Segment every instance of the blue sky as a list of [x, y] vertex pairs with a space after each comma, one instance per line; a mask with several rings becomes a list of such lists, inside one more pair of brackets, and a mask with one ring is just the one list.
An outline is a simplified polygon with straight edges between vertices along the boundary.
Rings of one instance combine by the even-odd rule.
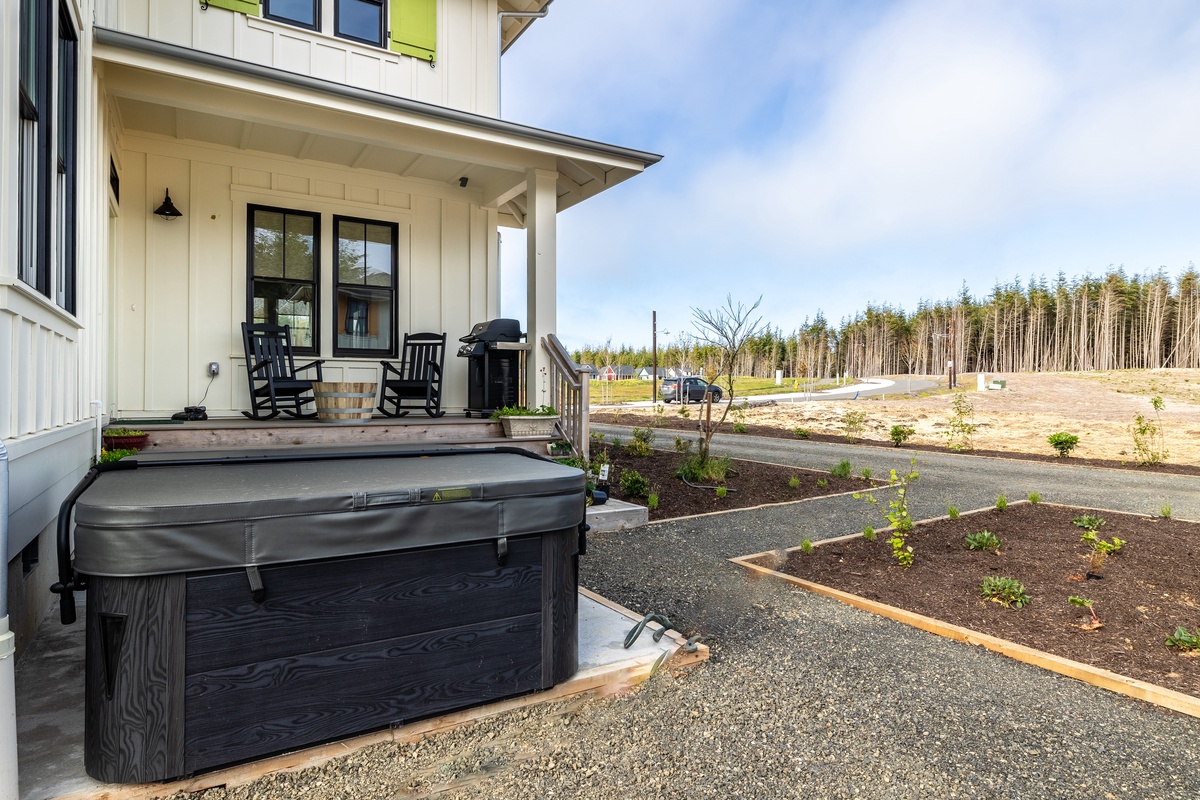
[[[1125, 3], [1100, 0], [896, 0], [892, 2], [777, 0], [737, 3], [693, 0], [559, 0], [503, 57], [503, 118], [663, 155], [665, 159], [642, 175], [558, 215], [559, 335], [565, 344], [649, 344], [651, 309], [669, 340], [692, 329], [691, 310], [762, 297], [763, 319], [788, 333], [821, 310], [834, 323], [873, 302], [913, 309], [919, 301], [952, 298], [963, 284], [980, 297], [996, 283], [1064, 272], [1071, 278], [1122, 264], [1130, 274], [1165, 270], [1174, 277], [1200, 258], [1200, 6], [1186, 2]], [[524, 318], [524, 233], [505, 229], [502, 257], [502, 314]]]

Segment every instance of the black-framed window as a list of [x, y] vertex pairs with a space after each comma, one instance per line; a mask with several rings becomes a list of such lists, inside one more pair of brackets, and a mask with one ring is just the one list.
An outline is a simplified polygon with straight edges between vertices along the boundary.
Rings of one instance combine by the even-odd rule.
[[298, 352], [316, 354], [319, 343], [319, 288], [320, 214], [271, 207], [250, 205], [248, 209], [248, 319], [257, 324], [278, 324], [291, 326], [292, 346]]
[[58, 42], [57, 123], [57, 223], [56, 300], [59, 306], [73, 313], [75, 309], [77, 198], [76, 156], [77, 138], [77, 38], [65, 5], [60, 5]]
[[336, 0], [335, 13], [335, 35], [375, 46], [383, 46], [384, 14], [384, 0]]
[[50, 92], [51, 45], [50, 32], [50, 4], [42, 0], [20, 0], [20, 35], [18, 167], [20, 185], [18, 215], [18, 278], [43, 294], [50, 296], [50, 260], [51, 134], [52, 111]]
[[264, 0], [263, 13], [265, 17], [286, 22], [314, 30], [320, 30], [320, 0]]
[[394, 356], [396, 351], [396, 279], [398, 260], [398, 224], [341, 216], [333, 216], [335, 267], [335, 331], [334, 354], [348, 356]]

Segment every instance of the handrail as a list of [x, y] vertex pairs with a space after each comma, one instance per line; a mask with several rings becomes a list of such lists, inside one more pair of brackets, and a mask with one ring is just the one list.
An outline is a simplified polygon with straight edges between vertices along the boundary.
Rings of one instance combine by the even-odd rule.
[[577, 364], [555, 335], [551, 333], [541, 338], [541, 347], [548, 357], [547, 362], [553, 404], [560, 414], [560, 420], [556, 424], [562, 437], [571, 445], [573, 451], [586, 462], [589, 458], [589, 414], [590, 370]]

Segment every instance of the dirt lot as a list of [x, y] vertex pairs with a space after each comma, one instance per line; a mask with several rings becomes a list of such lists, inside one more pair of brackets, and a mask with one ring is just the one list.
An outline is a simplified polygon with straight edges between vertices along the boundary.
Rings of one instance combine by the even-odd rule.
[[[1168, 463], [1200, 465], [1200, 370], [1155, 370], [1085, 373], [989, 374], [987, 379], [1000, 378], [1008, 383], [1005, 390], [977, 392], [975, 374], [960, 375], [959, 384], [974, 407], [972, 422], [979, 426], [972, 439], [974, 449], [1053, 454], [1046, 437], [1061, 430], [1081, 437], [1075, 457], [1133, 462], [1133, 440], [1130, 430], [1135, 414], [1141, 413], [1154, 420], [1150, 399], [1158, 394], [1166, 403], [1162, 415]], [[943, 445], [951, 413], [949, 393], [944, 390], [919, 397], [903, 395], [904, 377], [896, 378], [899, 394], [849, 401], [784, 402], [770, 406], [752, 407], [745, 411], [745, 423], [767, 425], [790, 430], [800, 426], [819, 434], [843, 434], [842, 415], [849, 410], [865, 412], [867, 419], [862, 438], [886, 440], [891, 426], [904, 423], [917, 430], [908, 445]], [[619, 422], [630, 425], [653, 413], [650, 409], [622, 409]], [[669, 406], [665, 412], [668, 417], [678, 414], [678, 406]], [[723, 430], [728, 430], [733, 421], [732, 413]], [[696, 407], [689, 409], [695, 419]]]

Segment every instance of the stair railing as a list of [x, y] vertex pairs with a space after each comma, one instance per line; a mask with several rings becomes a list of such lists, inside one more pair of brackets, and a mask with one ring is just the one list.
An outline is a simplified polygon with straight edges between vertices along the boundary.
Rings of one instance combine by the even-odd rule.
[[555, 335], [549, 334], [541, 339], [542, 349], [548, 355], [547, 364], [552, 403], [559, 412], [560, 418], [557, 424], [560, 435], [571, 445], [572, 451], [586, 462], [589, 457], [589, 422], [588, 413], [591, 370], [577, 364]]

